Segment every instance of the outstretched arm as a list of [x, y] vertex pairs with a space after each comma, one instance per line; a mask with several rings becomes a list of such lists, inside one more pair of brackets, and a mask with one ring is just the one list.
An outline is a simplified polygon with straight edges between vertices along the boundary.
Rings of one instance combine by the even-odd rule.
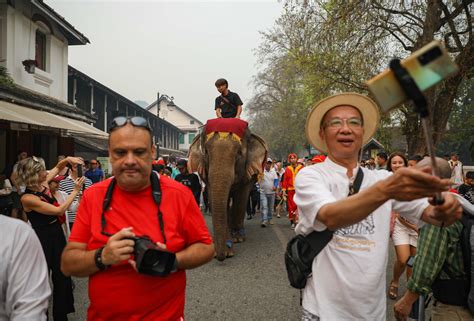
[[[317, 214], [316, 219], [325, 225], [331, 230], [335, 230], [347, 226], [354, 224], [362, 220], [372, 212], [388, 200], [393, 199], [401, 201], [408, 201], [428, 197], [434, 197], [436, 192], [442, 192], [448, 190], [451, 183], [450, 180], [439, 178], [430, 174], [430, 169], [422, 170], [406, 168], [401, 168], [393, 175], [350, 197], [323, 205]], [[442, 221], [451, 220], [451, 216], [459, 218], [457, 209], [448, 208], [449, 204], [454, 205], [454, 202], [450, 202], [445, 206], [436, 206], [436, 210], [432, 209], [424, 214], [423, 218], [428, 217]]]

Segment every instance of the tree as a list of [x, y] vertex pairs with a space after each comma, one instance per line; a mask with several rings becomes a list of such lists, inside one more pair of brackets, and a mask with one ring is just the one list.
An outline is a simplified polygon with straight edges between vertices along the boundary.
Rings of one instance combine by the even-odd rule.
[[[364, 82], [388, 66], [389, 59], [395, 55], [405, 57], [434, 39], [444, 39], [447, 48], [459, 66], [459, 73], [426, 92], [426, 96], [431, 110], [429, 122], [433, 129], [433, 142], [438, 145], [444, 135], [449, 117], [454, 107], [460, 85], [472, 72], [474, 57], [472, 49], [472, 25], [471, 18], [472, 0], [458, 1], [446, 1], [436, 0], [396, 2], [392, 1], [348, 1], [289, 0], [285, 2], [283, 12], [273, 29], [262, 34], [263, 40], [257, 52], [261, 62], [267, 66], [256, 78], [257, 96], [263, 96], [274, 91], [273, 85], [260, 80], [262, 75], [271, 75], [273, 82], [279, 83], [288, 76], [279, 72], [283, 70], [292, 70], [293, 98], [302, 104], [300, 111], [307, 111], [319, 99], [335, 92], [347, 91], [366, 92]], [[407, 140], [408, 150], [410, 154], [427, 152], [418, 116], [410, 104], [406, 104], [401, 110], [402, 117], [399, 121]], [[267, 106], [266, 113], [253, 114], [255, 120], [259, 117], [274, 117], [270, 115], [283, 106], [270, 99], [266, 101]], [[259, 100], [254, 100], [254, 110], [259, 109]]]

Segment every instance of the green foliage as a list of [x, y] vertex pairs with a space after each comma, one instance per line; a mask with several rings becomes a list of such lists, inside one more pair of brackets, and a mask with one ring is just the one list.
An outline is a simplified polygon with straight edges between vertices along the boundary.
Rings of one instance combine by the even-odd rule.
[[2, 66], [0, 66], [0, 85], [8, 86], [12, 86], [14, 84], [13, 80], [9, 74], [9, 73], [6, 67]]
[[[285, 154], [305, 144], [304, 126], [307, 113], [317, 101], [332, 94], [349, 91], [367, 93], [364, 82], [387, 67], [390, 58], [394, 56], [405, 57], [435, 37], [446, 40], [448, 49], [456, 59], [461, 71], [457, 77], [427, 93], [427, 97], [433, 109], [431, 122], [434, 128], [436, 144], [443, 137], [449, 115], [454, 107], [453, 101], [460, 82], [472, 68], [472, 53], [467, 49], [472, 47], [472, 25], [466, 21], [466, 9], [457, 2], [439, 2], [428, 7], [425, 2], [359, 1], [325, 0], [286, 0], [282, 13], [271, 30], [262, 33], [262, 42], [256, 52], [262, 68], [254, 78], [255, 95], [248, 106], [254, 130], [260, 133], [267, 141], [272, 151]], [[424, 150], [424, 144], [418, 119], [412, 108], [407, 108], [396, 117], [383, 117], [376, 137], [387, 149], [391, 149], [393, 126], [402, 127], [410, 152]]]
[[448, 125], [449, 128], [441, 143], [438, 147], [438, 152], [440, 155], [449, 154], [454, 151], [458, 152], [461, 159], [465, 164], [472, 164], [474, 161], [474, 79], [470, 78], [464, 81], [461, 85], [458, 92], [458, 98], [454, 101], [455, 106], [449, 118]]

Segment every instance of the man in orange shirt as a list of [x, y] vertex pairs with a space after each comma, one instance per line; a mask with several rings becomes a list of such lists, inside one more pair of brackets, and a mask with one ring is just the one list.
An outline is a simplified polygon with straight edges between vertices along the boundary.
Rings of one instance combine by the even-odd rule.
[[287, 205], [289, 217], [291, 224], [291, 228], [294, 229], [297, 222], [297, 218], [295, 214], [297, 209], [296, 205], [293, 199], [295, 194], [294, 181], [297, 174], [303, 167], [301, 164], [297, 164], [298, 156], [294, 153], [290, 153], [288, 156], [288, 161], [290, 165], [286, 167], [282, 184], [283, 195], [287, 197]]

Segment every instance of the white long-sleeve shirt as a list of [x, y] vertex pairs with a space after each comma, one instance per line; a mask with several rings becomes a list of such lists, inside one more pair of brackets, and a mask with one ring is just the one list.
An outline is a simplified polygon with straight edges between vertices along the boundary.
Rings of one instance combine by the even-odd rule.
[[[386, 283], [385, 278], [388, 253], [390, 218], [392, 210], [418, 223], [425, 208], [429, 205], [426, 199], [409, 202], [387, 201], [359, 223], [335, 231], [333, 238], [314, 260], [312, 267], [312, 277], [309, 278], [303, 293], [303, 307], [313, 314], [319, 316], [321, 321], [344, 320], [386, 320]], [[349, 179], [345, 168], [326, 158], [325, 162], [306, 167], [298, 173], [295, 183], [296, 192], [294, 200], [298, 208], [300, 220], [296, 228], [296, 233], [306, 235], [315, 230], [323, 230], [327, 227], [316, 218], [320, 208], [327, 204], [346, 198], [349, 192]], [[364, 175], [360, 191], [391, 175], [387, 170], [373, 171], [363, 168]], [[355, 176], [358, 169], [354, 169], [353, 176]]]
[[40, 242], [32, 228], [27, 224], [19, 220], [0, 215], [0, 321], [15, 321], [46, 320], [46, 313], [48, 306], [48, 302], [51, 292], [48, 280], [48, 274], [47, 265]]

